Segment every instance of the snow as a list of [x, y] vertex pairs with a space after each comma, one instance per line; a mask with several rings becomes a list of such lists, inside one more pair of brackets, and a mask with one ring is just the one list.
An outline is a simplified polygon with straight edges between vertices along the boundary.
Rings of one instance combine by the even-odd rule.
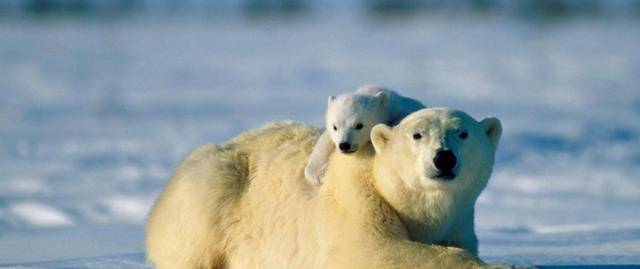
[[0, 268], [148, 268], [144, 261], [144, 225], [146, 213], [181, 159], [200, 143], [225, 141], [234, 135], [272, 120], [293, 119], [321, 125], [326, 97], [368, 82], [390, 86], [431, 106], [457, 107], [479, 118], [495, 116], [502, 120], [504, 131], [492, 180], [478, 201], [476, 221], [482, 258], [488, 261], [527, 264], [640, 264], [640, 45], [639, 19], [626, 16], [563, 19], [555, 21], [539, 21], [502, 14], [480, 15], [471, 13], [459, 18], [445, 12], [422, 15], [379, 16], [350, 8], [333, 12], [312, 12], [290, 17], [223, 15], [219, 16], [145, 13], [119, 18], [0, 18], [0, 253]]
[[23, 269], [36, 269], [59, 268], [90, 269], [143, 269], [151, 268], [145, 261], [144, 254], [140, 253], [134, 253], [136, 254], [114, 255], [65, 260], [49, 262], [42, 262], [18, 264], [12, 264], [4, 266], [0, 266], [0, 268]]
[[46, 205], [35, 202], [19, 202], [10, 204], [8, 208], [8, 215], [12, 215], [24, 221], [26, 225], [36, 227], [59, 226], [68, 226], [73, 225], [71, 218], [59, 209]]

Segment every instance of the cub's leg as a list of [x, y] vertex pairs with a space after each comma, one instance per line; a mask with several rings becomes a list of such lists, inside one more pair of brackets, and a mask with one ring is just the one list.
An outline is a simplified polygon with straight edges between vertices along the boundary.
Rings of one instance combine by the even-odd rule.
[[326, 130], [319, 138], [315, 145], [311, 154], [308, 162], [305, 168], [305, 176], [310, 183], [317, 185], [322, 185], [322, 179], [327, 169], [328, 164], [330, 156], [335, 150], [335, 146], [333, 142], [330, 137], [329, 133]]

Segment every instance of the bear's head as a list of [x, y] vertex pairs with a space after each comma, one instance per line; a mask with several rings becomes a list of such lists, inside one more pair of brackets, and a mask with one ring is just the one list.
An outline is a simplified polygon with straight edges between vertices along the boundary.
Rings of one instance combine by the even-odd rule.
[[393, 128], [383, 124], [376, 125], [371, 132], [371, 139], [377, 155], [383, 160], [387, 169], [403, 182], [409, 188], [423, 192], [433, 190], [461, 191], [469, 195], [478, 195], [485, 187], [492, 170], [496, 148], [502, 132], [502, 128], [499, 120], [495, 118], [487, 118], [479, 122], [464, 112], [445, 108], [431, 108], [417, 111], [408, 116]]
[[332, 140], [336, 147], [343, 153], [352, 153], [357, 151], [364, 146], [370, 141], [370, 131], [376, 124], [383, 123], [387, 120], [387, 111], [386, 107], [387, 101], [387, 94], [384, 92], [380, 92], [374, 95], [352, 93], [329, 97], [326, 116], [326, 129], [329, 133]]

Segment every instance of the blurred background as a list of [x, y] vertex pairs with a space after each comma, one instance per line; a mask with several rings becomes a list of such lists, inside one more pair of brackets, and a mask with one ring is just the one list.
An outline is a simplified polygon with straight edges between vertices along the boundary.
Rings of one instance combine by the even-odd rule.
[[182, 158], [201, 143], [224, 141], [241, 132], [273, 120], [292, 119], [322, 126], [327, 95], [355, 90], [360, 84], [371, 83], [387, 86], [432, 106], [448, 106], [464, 110], [478, 119], [494, 115], [502, 121], [504, 132], [491, 182], [477, 203], [476, 224], [480, 240], [480, 256], [487, 261], [527, 264], [640, 264], [640, 1], [608, 0], [342, 0], [0, 0], [0, 264], [25, 263], [37, 268], [144, 268], [144, 223], [148, 210]]

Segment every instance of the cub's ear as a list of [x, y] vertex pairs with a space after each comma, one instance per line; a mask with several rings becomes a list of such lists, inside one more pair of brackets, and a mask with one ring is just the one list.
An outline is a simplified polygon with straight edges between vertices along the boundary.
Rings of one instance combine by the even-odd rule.
[[327, 104], [330, 105], [336, 98], [336, 96], [329, 96], [328, 99]]
[[491, 118], [486, 118], [481, 121], [480, 123], [484, 132], [486, 133], [489, 139], [495, 148], [497, 146], [502, 133], [502, 127], [500, 122], [497, 118], [489, 117]]
[[381, 107], [385, 106], [387, 104], [388, 96], [388, 92], [386, 91], [381, 91], [377, 93], [373, 96], [377, 99], [378, 103], [378, 105]]
[[381, 123], [376, 125], [372, 128], [370, 136], [371, 136], [371, 141], [377, 153], [381, 153], [385, 148], [389, 139], [390, 139], [392, 134], [392, 130], [391, 127]]

